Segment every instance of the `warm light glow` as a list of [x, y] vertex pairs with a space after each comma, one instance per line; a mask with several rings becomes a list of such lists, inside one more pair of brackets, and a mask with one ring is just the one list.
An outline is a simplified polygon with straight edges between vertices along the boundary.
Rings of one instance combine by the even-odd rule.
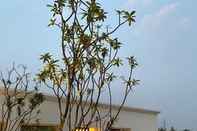
[[74, 130], [76, 131], [100, 131], [99, 128], [95, 128], [91, 127], [92, 128], [78, 128]]
[[88, 128], [78, 128], [76, 129], [74, 130], [76, 131], [88, 131]]
[[99, 128], [89, 128], [89, 131], [100, 131]]

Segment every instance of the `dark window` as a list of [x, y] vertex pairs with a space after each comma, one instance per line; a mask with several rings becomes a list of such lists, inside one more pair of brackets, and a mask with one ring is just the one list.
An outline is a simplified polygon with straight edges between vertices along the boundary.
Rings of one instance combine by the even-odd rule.
[[40, 126], [23, 126], [21, 127], [21, 131], [57, 131], [57, 127], [53, 126], [42, 126], [38, 125]]

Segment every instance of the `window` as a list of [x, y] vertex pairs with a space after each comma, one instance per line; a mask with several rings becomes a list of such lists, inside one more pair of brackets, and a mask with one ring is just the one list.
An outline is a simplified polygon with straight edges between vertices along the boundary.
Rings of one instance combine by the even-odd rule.
[[83, 128], [79, 127], [81, 128], [76, 128], [75, 131], [89, 131], [89, 129], [87, 128]]
[[100, 128], [91, 128], [93, 127], [89, 128], [89, 131], [100, 131]]
[[95, 128], [91, 127], [92, 128], [76, 128], [75, 131], [100, 131], [99, 128]]
[[57, 131], [57, 126], [43, 125], [24, 125], [21, 127], [21, 131]]

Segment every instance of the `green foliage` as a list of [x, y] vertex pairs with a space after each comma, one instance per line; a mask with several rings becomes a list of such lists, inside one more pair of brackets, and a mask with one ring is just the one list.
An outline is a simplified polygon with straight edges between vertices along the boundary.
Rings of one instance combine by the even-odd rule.
[[119, 58], [115, 58], [117, 59], [113, 59], [112, 64], [118, 67], [122, 65], [123, 65], [122, 60]]
[[116, 77], [117, 76], [113, 74], [115, 73], [108, 73], [106, 79], [106, 80], [110, 82], [114, 80]]
[[106, 19], [106, 12], [104, 12], [104, 11], [101, 7], [99, 3], [96, 3], [96, 1], [93, 1], [89, 2], [91, 1], [86, 1], [87, 8], [86, 9], [82, 9], [83, 11], [82, 15], [83, 13], [82, 19], [86, 18], [87, 22], [90, 22], [103, 21]]
[[167, 131], [166, 128], [159, 128], [158, 131]]
[[33, 96], [29, 98], [29, 104], [30, 102], [29, 108], [33, 109], [39, 105], [44, 101], [44, 97], [42, 93], [37, 93], [33, 94]]
[[133, 68], [137, 67], [138, 65], [138, 64], [134, 57], [132, 56], [131, 56], [127, 58], [128, 60], [129, 65]]
[[129, 26], [131, 26], [132, 22], [135, 22], [135, 18], [134, 20], [135, 15], [135, 11], [130, 12], [126, 11], [124, 11], [123, 14], [123, 18], [125, 18], [128, 22]]
[[172, 127], [171, 126], [170, 131], [176, 131], [174, 127]]
[[118, 50], [121, 46], [122, 43], [119, 42], [117, 38], [113, 39], [114, 40], [110, 39], [109, 38], [109, 43], [111, 47], [115, 50]]
[[182, 131], [190, 131], [190, 129], [185, 129]]

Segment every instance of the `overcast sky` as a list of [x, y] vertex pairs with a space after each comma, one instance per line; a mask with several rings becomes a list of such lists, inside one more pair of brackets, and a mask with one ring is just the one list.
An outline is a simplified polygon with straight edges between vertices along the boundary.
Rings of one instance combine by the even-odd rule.
[[[124, 27], [117, 34], [121, 39], [124, 44], [123, 50], [121, 53], [122, 56], [135, 55], [140, 65], [136, 71], [136, 77], [141, 80], [141, 84], [135, 89], [134, 94], [131, 95], [127, 101], [128, 105], [138, 107], [160, 110], [161, 113], [159, 122], [161, 126], [162, 120], [166, 120], [168, 126], [173, 126], [179, 128], [190, 128], [197, 129], [197, 89], [196, 85], [197, 79], [197, 63], [196, 59], [197, 53], [197, 25], [196, 0], [106, 0], [101, 2], [105, 7], [106, 11], [108, 11], [112, 19], [111, 23], [114, 24], [114, 17], [113, 12], [116, 8], [119, 9], [137, 10], [136, 24], [132, 28]], [[58, 40], [58, 32], [47, 27], [49, 17], [49, 13], [46, 6], [47, 0], [3, 0], [0, 5], [0, 70], [5, 70], [14, 61], [19, 64], [25, 64], [33, 73], [37, 72], [40, 66], [39, 57], [42, 52], [56, 52], [60, 49], [57, 48]]]

